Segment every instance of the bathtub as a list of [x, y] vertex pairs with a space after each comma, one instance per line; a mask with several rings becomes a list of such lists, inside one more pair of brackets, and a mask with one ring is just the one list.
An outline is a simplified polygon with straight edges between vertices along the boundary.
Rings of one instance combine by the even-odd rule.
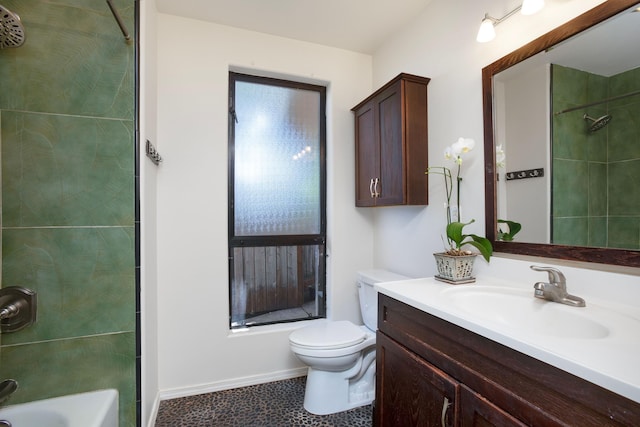
[[10, 421], [12, 427], [118, 427], [118, 390], [109, 389], [58, 397], [8, 406], [0, 408], [0, 420]]

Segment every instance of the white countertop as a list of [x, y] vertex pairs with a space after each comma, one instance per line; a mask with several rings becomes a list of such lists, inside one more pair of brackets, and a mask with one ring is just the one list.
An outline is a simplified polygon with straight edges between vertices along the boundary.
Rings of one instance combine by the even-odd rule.
[[[631, 301], [635, 306], [606, 301], [594, 296], [581, 295], [568, 285], [568, 291], [586, 299], [587, 306], [583, 308], [572, 307], [535, 298], [533, 294], [533, 283], [517, 283], [496, 278], [477, 278], [476, 283], [464, 285], [449, 285], [431, 278], [426, 278], [376, 284], [378, 291], [397, 300], [559, 368], [640, 403], [640, 308], [637, 301]], [[569, 325], [559, 324], [561, 333], [557, 333], [552, 324], [545, 323], [548, 312], [577, 324], [575, 336]], [[581, 333], [582, 321], [595, 326], [593, 335]], [[520, 305], [508, 303], [515, 300]]]

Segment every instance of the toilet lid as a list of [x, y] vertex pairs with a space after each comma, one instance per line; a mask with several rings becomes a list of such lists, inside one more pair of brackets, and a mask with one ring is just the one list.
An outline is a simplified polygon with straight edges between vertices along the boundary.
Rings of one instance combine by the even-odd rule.
[[309, 326], [301, 328], [291, 333], [289, 338], [291, 342], [299, 346], [314, 347], [329, 349], [341, 348], [351, 346], [360, 343], [365, 339], [366, 335], [365, 331], [352, 323], [348, 321], [329, 321], [324, 323]]

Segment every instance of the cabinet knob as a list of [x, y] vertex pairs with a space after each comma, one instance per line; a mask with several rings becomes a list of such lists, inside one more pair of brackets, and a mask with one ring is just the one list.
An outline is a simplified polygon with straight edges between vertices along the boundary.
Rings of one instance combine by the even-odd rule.
[[370, 185], [369, 187], [371, 199], [375, 197], [374, 190], [374, 180], [372, 177], [370, 180]]
[[379, 178], [375, 178], [373, 189], [374, 189], [373, 193], [374, 193], [373, 197], [380, 197], [380, 193], [378, 190], [378, 185], [380, 181], [380, 179]]

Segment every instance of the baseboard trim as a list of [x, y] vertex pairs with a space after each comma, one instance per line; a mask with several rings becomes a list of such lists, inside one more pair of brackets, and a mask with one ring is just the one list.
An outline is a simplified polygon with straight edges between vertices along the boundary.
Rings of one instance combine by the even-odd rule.
[[[210, 383], [166, 390], [161, 390], [159, 394], [159, 401], [185, 397], [248, 386], [294, 378], [307, 375], [307, 367], [302, 367], [295, 369], [251, 376], [237, 378]], [[155, 420], [155, 415], [152, 419]]]
[[160, 394], [156, 394], [156, 396], [153, 403], [147, 424], [147, 427], [155, 427], [155, 425], [158, 413], [160, 401]]

